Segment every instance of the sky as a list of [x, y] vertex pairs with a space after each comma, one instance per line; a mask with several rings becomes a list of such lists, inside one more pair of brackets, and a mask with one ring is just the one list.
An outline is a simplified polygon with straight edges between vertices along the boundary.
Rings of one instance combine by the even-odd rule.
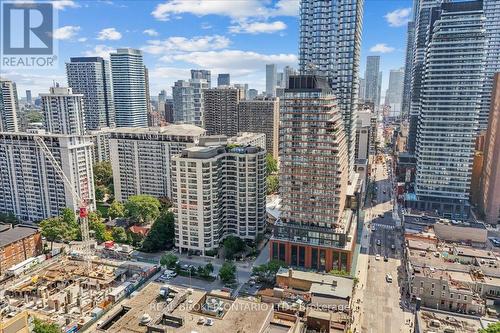
[[[109, 57], [109, 52], [121, 47], [139, 48], [143, 51], [145, 64], [149, 69], [151, 95], [155, 96], [164, 88], [170, 96], [173, 82], [190, 77], [189, 70], [193, 68], [212, 70], [212, 82], [216, 82], [216, 74], [221, 73], [231, 73], [231, 83], [248, 83], [250, 87], [262, 91], [265, 87], [265, 64], [274, 63], [278, 65], [278, 70], [287, 65], [297, 68], [299, 0], [171, 0], [167, 1], [111, 0], [59, 0], [54, 2], [57, 14], [57, 29], [53, 32], [58, 44], [58, 68], [49, 70], [1, 69], [0, 75], [17, 83], [19, 97], [25, 97], [25, 89], [31, 89], [33, 95], [47, 92], [54, 81], [63, 86], [67, 85], [64, 64], [72, 56], [98, 56]], [[360, 77], [364, 75], [366, 55], [380, 55], [383, 74], [383, 96], [388, 83], [389, 70], [404, 66], [406, 35], [406, 24], [411, 14], [411, 0], [365, 0], [362, 37]]]

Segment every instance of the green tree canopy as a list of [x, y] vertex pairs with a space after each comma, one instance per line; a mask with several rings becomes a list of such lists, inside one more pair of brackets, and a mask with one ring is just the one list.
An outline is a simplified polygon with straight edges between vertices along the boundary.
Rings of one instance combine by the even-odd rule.
[[120, 218], [124, 217], [126, 213], [125, 208], [125, 206], [120, 202], [116, 200], [112, 202], [108, 210], [108, 213], [111, 218]]
[[221, 280], [225, 283], [232, 283], [235, 281], [236, 277], [236, 266], [231, 262], [225, 262], [222, 266], [219, 271], [219, 276]]
[[270, 175], [266, 178], [267, 186], [267, 193], [268, 195], [277, 193], [279, 188], [279, 180], [278, 175]]
[[268, 153], [266, 156], [266, 170], [268, 175], [274, 174], [274, 173], [278, 172], [278, 165], [276, 159], [274, 159], [271, 153]]
[[128, 239], [126, 231], [123, 227], [114, 227], [112, 231], [112, 237], [115, 242], [120, 243], [127, 243], [128, 241]]
[[0, 213], [0, 222], [10, 224], [18, 224], [19, 222], [19, 221], [16, 216], [12, 213]]
[[163, 211], [156, 221], [153, 224], [150, 231], [144, 240], [142, 244], [142, 250], [146, 252], [155, 252], [166, 249], [169, 245], [173, 244], [175, 236], [174, 216], [172, 212], [167, 211]]
[[43, 321], [35, 317], [34, 321], [34, 325], [33, 332], [36, 333], [61, 333], [61, 330], [56, 324]]
[[101, 161], [103, 162], [98, 162], [94, 164], [93, 168], [95, 183], [97, 185], [102, 185], [106, 187], [112, 186], [113, 184], [113, 176], [111, 163], [108, 161]]
[[146, 195], [135, 195], [129, 197], [125, 204], [125, 208], [128, 216], [136, 222], [140, 224], [144, 224], [153, 222], [159, 217], [160, 213], [160, 201], [152, 196]]
[[174, 268], [177, 262], [178, 258], [174, 254], [170, 253], [167, 253], [163, 255], [160, 260], [160, 264], [163, 266], [165, 266], [168, 268]]
[[89, 229], [93, 231], [94, 233], [95, 238], [99, 243], [110, 240], [113, 240], [111, 233], [107, 230], [105, 225], [102, 220], [102, 219], [97, 212], [90, 212], [88, 216], [89, 224]]
[[261, 280], [265, 280], [266, 282], [273, 283], [276, 275], [278, 271], [281, 267], [287, 267], [286, 263], [282, 261], [276, 260], [272, 260], [267, 263], [254, 267], [252, 271], [254, 274], [258, 275]]
[[230, 260], [233, 259], [234, 255], [244, 250], [246, 246], [245, 242], [240, 238], [235, 236], [230, 236], [226, 237], [223, 242], [224, 249], [225, 253], [225, 257]]
[[499, 333], [500, 331], [500, 322], [495, 322], [497, 323], [492, 323], [490, 324], [484, 329], [479, 330], [479, 333]]

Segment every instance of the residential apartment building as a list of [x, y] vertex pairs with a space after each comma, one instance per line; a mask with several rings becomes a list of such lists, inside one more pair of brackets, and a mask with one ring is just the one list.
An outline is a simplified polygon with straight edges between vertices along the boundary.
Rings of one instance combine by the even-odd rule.
[[171, 173], [170, 169], [172, 156], [179, 154], [186, 148], [192, 146], [205, 131], [201, 128], [187, 124], [171, 125], [153, 128], [118, 128], [110, 130], [109, 148], [112, 167], [115, 193], [116, 200], [123, 201], [133, 195], [146, 194], [158, 197], [171, 197]]
[[350, 270], [352, 261], [353, 237], [356, 227], [349, 209], [344, 210], [348, 180], [348, 161], [347, 140], [341, 113], [337, 106], [335, 96], [325, 77], [310, 75], [290, 76], [289, 86], [281, 103], [280, 118], [280, 173], [281, 219], [275, 223], [270, 250], [272, 259], [282, 260], [291, 265], [325, 271], [336, 269]]
[[399, 69], [394, 69], [390, 70], [389, 83], [385, 98], [385, 105], [390, 106], [391, 109], [390, 114], [391, 117], [397, 117], [401, 115], [402, 103], [404, 83], [404, 72], [403, 67]]
[[409, 21], [407, 25], [407, 31], [406, 52], [404, 72], [403, 84], [402, 111], [403, 115], [409, 116], [411, 96], [411, 79], [413, 60], [414, 43], [415, 33], [415, 21]]
[[500, 224], [500, 148], [500, 73], [496, 73], [494, 81], [494, 89], [491, 102], [491, 110], [489, 114], [488, 128], [486, 134], [484, 158], [480, 189], [480, 206], [484, 214], [486, 223], [493, 224]]
[[208, 82], [204, 79], [191, 79], [187, 81], [180, 80], [174, 83], [172, 90], [174, 113], [174, 121], [177, 123], [191, 124], [202, 127], [204, 119], [204, 107], [203, 98], [204, 92], [209, 86]]
[[13, 81], [7, 80], [0, 78], [0, 132], [14, 132], [19, 131], [18, 119], [19, 115], [19, 107], [17, 91], [16, 85]]
[[75, 94], [72, 92], [72, 88], [61, 87], [55, 86], [57, 87], [51, 87], [48, 94], [40, 94], [42, 102], [42, 109], [44, 116], [45, 131], [56, 134], [83, 135], [85, 134], [85, 112], [83, 98], [83, 94]]
[[198, 146], [187, 148], [179, 155], [172, 158], [172, 186], [175, 221], [175, 245], [182, 251], [195, 251], [204, 255], [205, 251], [217, 249], [221, 242], [226, 236], [233, 235], [244, 239], [255, 240], [258, 235], [264, 232], [266, 221], [266, 204], [265, 200], [266, 190], [266, 173], [265, 150], [257, 147], [239, 147], [227, 146], [222, 137], [216, 136], [215, 138], [207, 137], [201, 138]]
[[276, 64], [266, 64], [266, 95], [270, 97], [276, 97], [277, 74], [277, 68]]
[[365, 83], [365, 93], [364, 100], [370, 102], [374, 103], [375, 110], [378, 110], [380, 103], [379, 77], [380, 60], [380, 56], [368, 56], [366, 60]]
[[208, 88], [211, 88], [211, 72], [210, 70], [206, 70], [198, 69], [200, 70], [191, 69], [191, 79], [199, 79], [206, 80], [208, 85]]
[[262, 97], [251, 100], [240, 101], [238, 108], [238, 130], [245, 132], [255, 132], [264, 133], [266, 136], [266, 149], [268, 153], [272, 154], [275, 159], [278, 159], [279, 124], [279, 99], [275, 98]]
[[42, 237], [40, 231], [35, 227], [28, 227], [23, 225], [14, 227], [7, 225], [0, 224], [0, 275], [4, 274], [6, 270], [19, 263], [28, 259], [42, 254]]
[[217, 85], [218, 87], [225, 86], [229, 86], [230, 84], [230, 74], [218, 74]]
[[75, 94], [83, 94], [83, 102], [85, 113], [85, 127], [86, 131], [99, 129], [105, 127], [115, 127], [115, 114], [111, 76], [111, 69], [109, 61], [99, 57], [71, 57], [69, 63], [66, 63], [66, 70], [68, 85]]
[[112, 81], [116, 120], [116, 127], [147, 127], [147, 110], [148, 112], [146, 85], [145, 70], [143, 60], [142, 51], [129, 48], [122, 48], [110, 54], [112, 74]]
[[363, 13], [363, 0], [300, 0], [300, 7], [299, 67], [302, 73], [312, 67], [319, 75], [326, 75], [329, 79], [329, 83], [338, 99], [338, 106], [342, 114], [347, 138], [349, 157], [349, 171], [351, 175], [354, 167], [354, 158], [356, 127], [356, 113], [358, 101], [359, 62]]
[[110, 148], [109, 144], [110, 136], [110, 128], [102, 128], [98, 130], [89, 131], [88, 135], [90, 136], [93, 143], [93, 153], [94, 163], [97, 162], [110, 161]]
[[358, 111], [358, 116], [356, 134], [356, 148], [355, 153], [356, 159], [364, 159], [368, 160], [371, 144], [371, 138], [372, 140], [371, 131], [371, 122], [372, 114], [368, 109], [363, 111]]
[[235, 136], [238, 131], [238, 106], [240, 102], [240, 90], [234, 87], [224, 86], [205, 90], [203, 95], [204, 113], [204, 124], [208, 135], [218, 135]]
[[[252, 132], [240, 132], [235, 136], [231, 137], [226, 140], [230, 144], [235, 144], [243, 146], [251, 146], [260, 148], [267, 151], [266, 148], [266, 136], [264, 133]], [[224, 137], [226, 136], [221, 136]]]
[[418, 199], [412, 205], [419, 209], [429, 211], [437, 211], [444, 216], [463, 218], [468, 217], [471, 176], [475, 139], [478, 127], [479, 107], [481, 100], [485, 54], [484, 14], [481, 0], [457, 3], [443, 3], [438, 10], [433, 11], [430, 40], [425, 59], [424, 78], [420, 93], [421, 103], [418, 120], [416, 153], [417, 163], [415, 193]]
[[22, 221], [39, 221], [46, 218], [59, 215], [61, 210], [66, 207], [76, 211], [81, 204], [73, 196], [70, 188], [55, 171], [48, 158], [35, 141], [35, 137], [41, 138], [50, 151], [79, 196], [88, 199], [90, 203], [90, 209], [95, 209], [94, 203], [94, 183], [92, 167], [93, 161], [92, 141], [89, 136], [54, 134], [48, 134], [43, 131], [29, 133], [0, 133], [0, 212], [13, 213]]

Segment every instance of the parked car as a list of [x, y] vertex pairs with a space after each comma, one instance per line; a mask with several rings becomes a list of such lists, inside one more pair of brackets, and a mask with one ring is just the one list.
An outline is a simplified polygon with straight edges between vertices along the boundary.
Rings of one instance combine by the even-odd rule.
[[388, 257], [386, 256], [384, 256], [384, 262], [388, 262]]
[[381, 242], [379, 238], [376, 242], [377, 247], [378, 246], [381, 246]]
[[395, 246], [393, 243], [391, 246], [392, 251], [393, 250], [395, 250]]
[[379, 261], [380, 260], [380, 256], [378, 253], [375, 257], [375, 260]]
[[388, 283], [392, 283], [393, 279], [391, 274], [386, 274], [386, 280]]

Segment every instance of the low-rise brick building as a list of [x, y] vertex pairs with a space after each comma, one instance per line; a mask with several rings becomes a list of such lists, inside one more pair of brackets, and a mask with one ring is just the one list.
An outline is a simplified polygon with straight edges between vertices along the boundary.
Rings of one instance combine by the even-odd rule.
[[37, 256], [42, 253], [42, 237], [40, 232], [36, 227], [22, 226], [17, 226], [13, 227], [4, 225], [0, 225], [0, 274], [2, 274], [11, 267], [29, 258]]

